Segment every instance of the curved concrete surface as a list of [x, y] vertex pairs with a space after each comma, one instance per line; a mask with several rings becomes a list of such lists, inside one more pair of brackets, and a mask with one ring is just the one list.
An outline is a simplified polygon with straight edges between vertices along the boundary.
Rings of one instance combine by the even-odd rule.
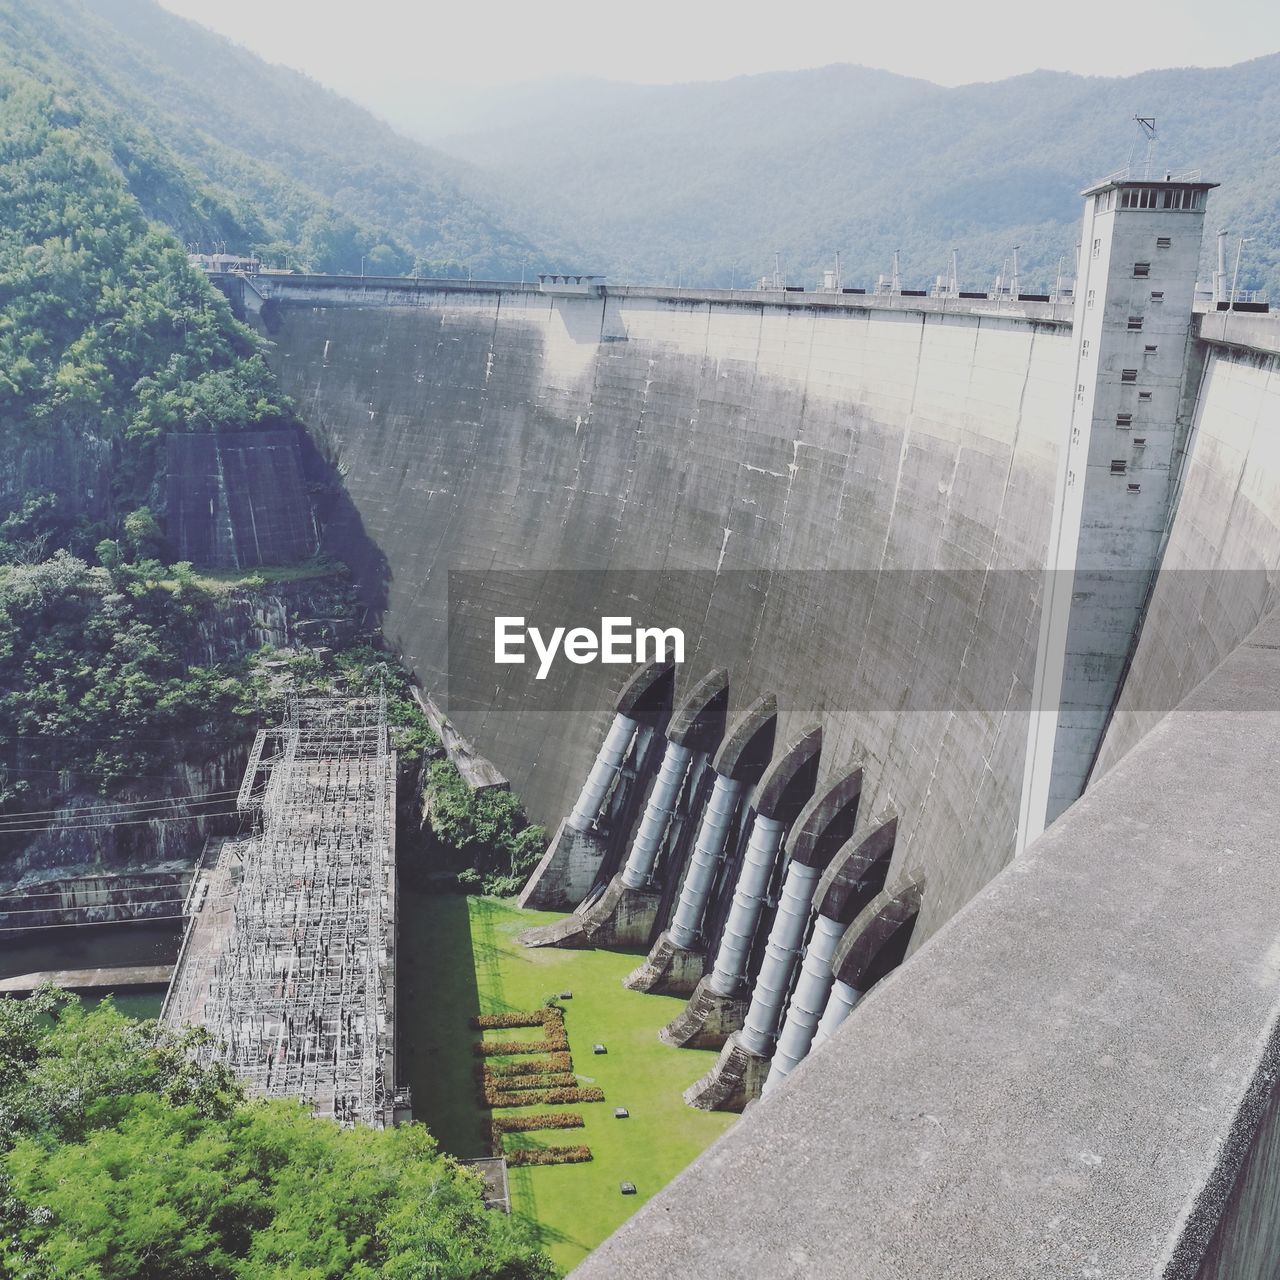
[[1069, 326], [1044, 320], [940, 310], [685, 299], [652, 291], [580, 300], [496, 287], [468, 290], [419, 288], [373, 306], [273, 302], [274, 364], [321, 447], [340, 469], [353, 507], [330, 515], [330, 534], [367, 547], [357, 573], [385, 614], [385, 632], [466, 735], [507, 774], [535, 817], [553, 826], [570, 806], [605, 729], [619, 669], [586, 667], [560, 701], [528, 698], [530, 686], [485, 670], [445, 680], [449, 574], [470, 570], [466, 598], [477, 611], [506, 612], [513, 596], [530, 591], [549, 618], [623, 612], [685, 626], [689, 649], [675, 696], [716, 666], [731, 671], [730, 721], [761, 692], [780, 691], [779, 738], [819, 718], [829, 758], [865, 761], [869, 806], [893, 801], [905, 818], [900, 839], [930, 877], [920, 936], [925, 936], [1001, 868], [1013, 853], [1037, 645], [1040, 574], [1046, 558], [1073, 355]]

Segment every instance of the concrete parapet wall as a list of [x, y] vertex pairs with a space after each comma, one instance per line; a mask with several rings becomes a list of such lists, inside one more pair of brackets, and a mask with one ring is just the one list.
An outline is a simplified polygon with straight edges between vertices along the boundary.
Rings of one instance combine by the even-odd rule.
[[1221, 311], [1200, 314], [1198, 321], [1198, 335], [1203, 342], [1218, 346], [1229, 346], [1252, 350], [1264, 354], [1280, 354], [1280, 313], [1255, 314]]
[[[776, 289], [749, 289], [673, 288], [665, 286], [606, 285], [590, 295], [598, 307], [601, 299], [649, 299], [680, 303], [732, 303], [771, 308], [916, 312], [930, 314], [963, 314], [1071, 324], [1072, 301], [1044, 302], [1021, 298], [974, 299], [940, 296], [923, 297]], [[265, 301], [278, 304], [434, 306], [440, 294], [477, 295], [517, 295], [559, 299], [566, 294], [551, 293], [534, 283], [307, 274], [253, 278], [220, 277], [219, 284], [233, 291], [243, 290], [251, 312], [257, 314]]]

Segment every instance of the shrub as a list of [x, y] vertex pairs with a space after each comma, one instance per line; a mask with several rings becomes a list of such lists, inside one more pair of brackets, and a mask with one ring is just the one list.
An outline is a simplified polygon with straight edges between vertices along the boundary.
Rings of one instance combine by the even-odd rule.
[[455, 870], [474, 869], [479, 875], [484, 892], [502, 897], [517, 891], [541, 858], [547, 841], [544, 828], [529, 822], [518, 798], [510, 792], [493, 788], [473, 792], [449, 760], [436, 760], [428, 771], [428, 804], [431, 830]]
[[567, 1052], [555, 1052], [544, 1058], [530, 1060], [526, 1059], [509, 1062], [485, 1062], [477, 1064], [475, 1070], [478, 1078], [483, 1079], [525, 1075], [540, 1072], [552, 1073], [572, 1071], [572, 1056]]
[[553, 1112], [514, 1116], [495, 1116], [489, 1120], [490, 1133], [499, 1134], [556, 1129], [581, 1128], [586, 1124], [581, 1115], [571, 1112]]
[[515, 1012], [479, 1015], [474, 1016], [468, 1021], [473, 1029], [489, 1030], [543, 1026], [547, 1023], [547, 1009], [542, 1009], [534, 1011]]
[[575, 1073], [567, 1072], [544, 1073], [504, 1077], [497, 1083], [502, 1090], [515, 1091], [540, 1088], [573, 1087], [578, 1082]]
[[604, 1101], [604, 1091], [595, 1085], [544, 1089], [534, 1089], [517, 1092], [503, 1092], [485, 1089], [485, 1103], [492, 1108], [516, 1107], [539, 1104], [552, 1105]]
[[590, 1148], [584, 1145], [576, 1146], [554, 1146], [543, 1148], [529, 1148], [513, 1150], [505, 1154], [508, 1167], [516, 1167], [534, 1165], [549, 1165], [587, 1162], [593, 1158]]

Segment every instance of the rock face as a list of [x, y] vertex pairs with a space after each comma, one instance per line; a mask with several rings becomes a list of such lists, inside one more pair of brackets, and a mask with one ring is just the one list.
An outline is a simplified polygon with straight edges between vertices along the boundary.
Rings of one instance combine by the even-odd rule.
[[112, 474], [118, 462], [118, 449], [110, 440], [97, 434], [95, 422], [80, 422], [64, 422], [56, 426], [0, 436], [0, 506], [19, 505], [26, 494], [51, 493], [62, 509], [97, 521], [113, 514]]
[[[179, 797], [234, 792], [243, 773], [248, 742], [209, 743], [204, 758], [191, 760], [191, 742], [174, 743], [174, 762], [164, 777], [135, 779], [106, 798], [70, 773], [61, 780], [62, 792], [47, 793], [40, 807], [66, 809], [67, 817], [30, 839], [10, 837], [3, 846], [4, 885], [22, 884], [26, 889], [57, 871], [95, 875], [147, 870], [165, 862], [190, 863], [199, 853], [207, 836], [227, 831], [227, 818], [207, 817], [188, 822], [169, 821], [183, 810], [153, 808], [120, 826], [91, 826], [75, 816], [78, 810], [105, 803], [142, 803]], [[322, 630], [329, 624], [311, 619], [331, 615], [332, 594], [345, 588], [341, 580], [329, 577], [282, 584], [268, 590], [238, 590], [218, 598], [199, 622], [195, 644], [187, 657], [192, 663], [209, 664], [232, 661], [265, 645], [284, 647], [294, 642], [299, 631]], [[224, 812], [228, 806], [220, 801], [211, 808]]]

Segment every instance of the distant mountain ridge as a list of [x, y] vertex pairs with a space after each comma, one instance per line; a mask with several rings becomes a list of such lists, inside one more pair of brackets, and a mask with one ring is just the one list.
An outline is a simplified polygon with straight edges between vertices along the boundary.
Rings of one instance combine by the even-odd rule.
[[268, 65], [248, 51], [145, 0], [44, 0], [38, 5], [0, 0], [0, 60], [59, 90], [79, 120], [89, 120], [109, 145], [131, 189], [152, 216], [164, 221], [188, 241], [240, 250], [259, 249], [275, 260], [313, 269], [350, 272], [510, 274], [548, 259], [536, 246], [461, 188], [462, 163], [401, 137], [370, 113], [294, 71]]
[[790, 282], [812, 285], [840, 249], [846, 283], [869, 285], [900, 248], [907, 282], [922, 287], [947, 268], [951, 247], [957, 247], [965, 286], [987, 286], [1017, 243], [1027, 287], [1051, 285], [1060, 259], [1070, 268], [1080, 214], [1080, 189], [1133, 159], [1140, 175], [1144, 151], [1133, 115], [1155, 115], [1160, 133], [1155, 170], [1195, 168], [1223, 186], [1210, 201], [1210, 223], [1251, 237], [1240, 282], [1280, 288], [1280, 53], [1226, 68], [1160, 70], [1115, 80], [1039, 71], [1006, 80], [949, 88], [865, 68], [842, 65], [696, 84], [645, 86], [578, 80], [504, 90], [505, 119], [441, 138], [417, 121], [418, 133], [488, 173], [488, 184], [472, 190], [502, 205], [516, 223], [589, 267], [632, 280], [727, 284], [770, 272], [778, 250]]
[[149, 0], [0, 0], [0, 59], [57, 88], [70, 111], [96, 129], [143, 207], [189, 242], [261, 251], [272, 262], [323, 271], [516, 277], [545, 268], [577, 268], [632, 282], [743, 285], [771, 271], [778, 252], [788, 282], [813, 286], [840, 251], [845, 284], [870, 286], [900, 249], [904, 283], [926, 288], [958, 249], [962, 285], [987, 288], [1018, 244], [1024, 288], [1044, 289], [1072, 266], [1083, 185], [1143, 155], [1133, 115], [1155, 115], [1161, 130], [1155, 170], [1195, 168], [1223, 186], [1211, 196], [1209, 223], [1251, 238], [1241, 269], [1242, 287], [1267, 287], [1280, 302], [1280, 53], [1226, 68], [1160, 70], [1115, 80], [1041, 71], [996, 82], [950, 88], [866, 67], [843, 65], [702, 83], [646, 86], [583, 78], [507, 87], [458, 106], [475, 124], [448, 137], [420, 117], [399, 122], [434, 145], [412, 142], [371, 113], [293, 70], [273, 65]]

